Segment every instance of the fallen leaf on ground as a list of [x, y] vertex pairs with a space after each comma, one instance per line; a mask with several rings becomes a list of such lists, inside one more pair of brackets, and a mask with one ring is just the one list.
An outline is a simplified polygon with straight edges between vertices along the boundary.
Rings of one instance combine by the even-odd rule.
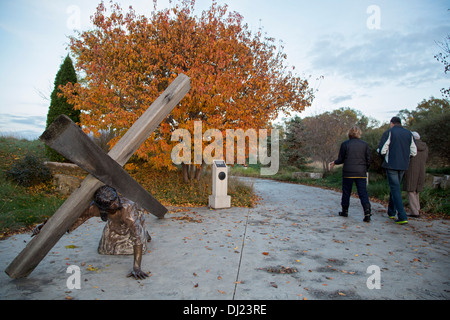
[[64, 247], [67, 249], [71, 249], [80, 248], [78, 246], [72, 245], [68, 245]]

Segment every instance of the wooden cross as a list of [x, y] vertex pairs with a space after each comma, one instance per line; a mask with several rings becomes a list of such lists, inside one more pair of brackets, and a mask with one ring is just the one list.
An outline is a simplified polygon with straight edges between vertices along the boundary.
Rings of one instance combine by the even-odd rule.
[[95, 191], [104, 184], [114, 187], [125, 196], [138, 203], [153, 214], [161, 218], [168, 210], [155, 199], [123, 170], [122, 167], [140, 146], [151, 134], [188, 92], [190, 88], [190, 79], [181, 73], [171, 84], [133, 125], [107, 155], [99, 148], [93, 144], [90, 140], [71, 120], [64, 116], [55, 121], [41, 137], [45, 142], [90, 173], [83, 181], [80, 187], [72, 193], [69, 197], [47, 222], [41, 230], [12, 262], [5, 271], [11, 278], [20, 278], [28, 276], [90, 204]]

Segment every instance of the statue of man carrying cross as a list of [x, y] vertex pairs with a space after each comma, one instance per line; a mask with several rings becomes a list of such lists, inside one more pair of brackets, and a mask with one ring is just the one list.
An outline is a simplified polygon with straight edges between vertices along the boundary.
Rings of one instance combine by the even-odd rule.
[[[136, 210], [125, 205], [125, 197], [159, 218], [163, 218], [167, 209], [153, 197], [129, 175], [122, 167], [140, 146], [151, 134], [188, 92], [190, 88], [190, 79], [181, 73], [131, 127], [107, 155], [87, 137], [80, 128], [64, 115], [58, 117], [40, 138], [49, 146], [90, 173], [84, 180], [79, 188], [75, 190], [63, 204], [41, 228], [40, 232], [35, 236], [12, 262], [5, 271], [11, 278], [20, 278], [28, 276], [37, 266], [66, 231], [76, 224], [86, 210], [98, 210], [90, 206], [95, 192], [104, 185], [111, 186], [123, 195], [122, 202], [113, 200], [108, 208], [108, 218], [128, 220]], [[144, 249], [136, 244], [140, 242], [136, 239], [133, 243], [133, 250], [136, 249], [135, 256], [135, 262], [133, 270], [135, 278], [141, 278], [143, 273], [140, 269], [141, 257]], [[138, 223], [129, 225], [129, 230], [140, 227]]]
[[[142, 272], [141, 267], [142, 255], [146, 253], [147, 247], [146, 243], [151, 241], [151, 237], [145, 227], [145, 216], [148, 212], [132, 201], [126, 198], [120, 196], [114, 188], [107, 186], [102, 186], [94, 193], [94, 200], [89, 207], [82, 214], [73, 225], [69, 228], [68, 232], [72, 232], [90, 218], [95, 217], [99, 217], [107, 223], [104, 229], [98, 248], [98, 253], [104, 255], [134, 255], [134, 259], [133, 270], [126, 276], [142, 280], [149, 276], [147, 272]], [[37, 235], [45, 224], [45, 222], [34, 228], [31, 237]]]

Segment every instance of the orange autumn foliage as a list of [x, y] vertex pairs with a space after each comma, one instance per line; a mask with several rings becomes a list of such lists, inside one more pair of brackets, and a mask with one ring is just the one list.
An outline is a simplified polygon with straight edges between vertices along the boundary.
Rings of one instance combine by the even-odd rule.
[[127, 130], [163, 91], [178, 74], [183, 73], [191, 78], [191, 90], [145, 143], [139, 149], [136, 154], [157, 167], [172, 167], [171, 151], [176, 142], [171, 142], [171, 132], [182, 127], [193, 133], [193, 121], [203, 121], [203, 132], [212, 128], [221, 130], [232, 129], [267, 128], [280, 112], [301, 111], [312, 103], [313, 95], [307, 81], [294, 74], [286, 65], [286, 54], [274, 44], [275, 40], [263, 36], [261, 31], [253, 34], [243, 22], [243, 17], [235, 12], [229, 12], [226, 5], [220, 6], [214, 1], [209, 9], [202, 12], [201, 16], [193, 15], [195, 0], [183, 0], [172, 8], [152, 12], [150, 17], [136, 15], [132, 7], [125, 15], [118, 4], [110, 4], [110, 15], [104, 3], [100, 3], [92, 20], [94, 28], [70, 39], [70, 49], [76, 60], [76, 68], [83, 79], [76, 84], [67, 84], [62, 90], [68, 101], [81, 111], [81, 123], [85, 131], [98, 135], [101, 130], [114, 130], [117, 136], [109, 144], [114, 145]]

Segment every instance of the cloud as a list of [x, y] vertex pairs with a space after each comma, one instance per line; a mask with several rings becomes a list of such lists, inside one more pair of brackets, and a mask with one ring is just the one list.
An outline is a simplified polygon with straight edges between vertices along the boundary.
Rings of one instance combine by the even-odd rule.
[[333, 96], [328, 99], [334, 104], [338, 104], [343, 102], [348, 101], [353, 99], [353, 96], [351, 95], [344, 95], [340, 96]]
[[434, 58], [437, 48], [435, 41], [440, 39], [439, 35], [443, 33], [444, 27], [434, 27], [411, 33], [379, 31], [367, 32], [361, 35], [351, 37], [340, 34], [327, 35], [318, 40], [313, 46], [309, 54], [312, 59], [312, 69], [323, 71], [326, 75], [338, 76], [356, 82], [365, 87], [374, 86], [390, 83], [394, 85], [409, 87], [415, 87], [427, 81], [437, 81], [441, 75], [440, 66]]
[[32, 126], [33, 127], [41, 128], [43, 125], [45, 128], [46, 119], [47, 118], [43, 116], [27, 115], [21, 115], [5, 114], [1, 114], [2, 121], [0, 121], [0, 125], [4, 126], [5, 125], [13, 125], [15, 124]]
[[26, 115], [0, 114], [0, 135], [10, 135], [23, 138], [30, 139], [34, 139], [41, 135], [45, 129], [46, 121], [46, 116]]

